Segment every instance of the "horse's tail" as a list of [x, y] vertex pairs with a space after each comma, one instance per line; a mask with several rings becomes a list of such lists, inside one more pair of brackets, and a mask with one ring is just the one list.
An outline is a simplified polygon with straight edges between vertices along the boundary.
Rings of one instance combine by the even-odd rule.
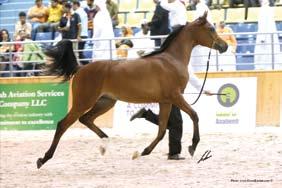
[[54, 47], [50, 48], [44, 50], [44, 53], [49, 57], [53, 58], [53, 62], [50, 64], [46, 65], [46, 72], [45, 70], [46, 75], [55, 75], [59, 77], [63, 77], [64, 78], [63, 82], [64, 81], [70, 80], [73, 75], [78, 71], [79, 67], [79, 65], [75, 56], [73, 49], [72, 42], [69, 40], [63, 40], [59, 42]]

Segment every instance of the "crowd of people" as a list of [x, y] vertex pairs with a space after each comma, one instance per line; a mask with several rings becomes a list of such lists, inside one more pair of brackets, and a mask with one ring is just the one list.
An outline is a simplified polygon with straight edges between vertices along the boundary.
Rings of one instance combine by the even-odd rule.
[[[135, 39], [126, 38], [122, 40], [97, 40], [99, 39], [115, 37], [114, 30], [119, 24], [118, 11], [119, 11], [118, 4], [111, 0], [86, 0], [82, 1], [74, 0], [70, 2], [63, 0], [51, 0], [48, 6], [44, 5], [42, 0], [35, 0], [35, 4], [26, 12], [20, 12], [18, 21], [15, 25], [14, 35], [10, 37], [8, 31], [4, 29], [0, 31], [0, 42], [19, 41], [24, 41], [24, 43], [16, 43], [13, 45], [3, 43], [0, 47], [0, 61], [5, 63], [1, 63], [0, 71], [8, 71], [12, 69], [18, 71], [12, 76], [20, 76], [39, 75], [36, 71], [34, 73], [23, 70], [39, 70], [44, 61], [44, 56], [40, 44], [31, 42], [37, 40], [38, 33], [51, 33], [51, 37], [56, 42], [63, 39], [75, 39], [74, 48], [78, 51], [77, 56], [83, 66], [94, 60], [104, 59], [127, 58], [137, 58], [161, 46], [163, 39], [159, 38], [149, 39], [150, 36], [167, 35], [176, 28], [187, 23], [187, 18], [186, 12], [187, 6], [187, 1], [181, 0], [153, 0], [156, 5], [155, 11], [151, 20], [142, 20], [139, 27], [142, 28], [137, 32], [133, 32], [132, 28], [125, 25], [121, 26], [121, 37], [140, 37]], [[194, 20], [208, 11], [208, 21], [215, 24], [216, 31], [221, 34], [229, 34], [221, 37], [228, 43], [229, 47], [226, 53], [211, 60], [211, 70], [233, 71], [236, 70], [236, 59], [235, 55], [237, 46], [237, 42], [235, 37], [231, 28], [226, 26], [224, 22], [214, 23], [208, 6], [206, 1], [202, 0], [191, 0], [189, 4], [193, 4], [195, 8]], [[209, 49], [204, 47], [196, 46], [192, 53], [192, 57], [190, 63], [194, 68], [195, 71], [205, 71], [206, 58]], [[216, 62], [224, 62], [225, 65], [216, 70]], [[85, 53], [86, 44], [92, 49], [90, 53]], [[268, 0], [262, 0], [264, 7], [268, 6]], [[92, 42], [86, 42], [86, 38], [93, 38]], [[2, 73], [1, 76], [8, 76], [10, 73]], [[214, 58], [217, 52], [213, 51]], [[270, 28], [273, 28], [273, 22]], [[10, 52], [14, 52], [12, 56]], [[10, 63], [12, 59], [13, 64]]]

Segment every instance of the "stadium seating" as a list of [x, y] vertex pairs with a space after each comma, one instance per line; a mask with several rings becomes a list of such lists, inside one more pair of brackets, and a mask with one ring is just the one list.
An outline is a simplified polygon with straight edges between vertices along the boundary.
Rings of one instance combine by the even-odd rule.
[[36, 33], [35, 41], [36, 40], [52, 40], [53, 39], [52, 36], [52, 32], [40, 32]]

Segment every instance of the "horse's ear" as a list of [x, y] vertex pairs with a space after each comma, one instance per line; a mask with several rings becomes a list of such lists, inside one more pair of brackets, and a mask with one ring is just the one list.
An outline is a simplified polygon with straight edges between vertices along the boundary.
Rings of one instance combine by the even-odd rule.
[[203, 15], [204, 16], [199, 17], [199, 18], [197, 22], [199, 25], [202, 25], [206, 23], [207, 21], [207, 16], [208, 12], [206, 10]]
[[207, 19], [207, 17], [208, 11], [205, 11], [202, 17], [205, 19]]

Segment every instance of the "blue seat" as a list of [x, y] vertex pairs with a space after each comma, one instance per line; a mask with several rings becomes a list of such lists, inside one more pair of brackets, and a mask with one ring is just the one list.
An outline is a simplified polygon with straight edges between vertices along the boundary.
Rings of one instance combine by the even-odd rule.
[[255, 48], [255, 40], [253, 39], [245, 38], [241, 39], [243, 38], [237, 40], [237, 46], [236, 53], [238, 53], [238, 55], [236, 55], [236, 69], [239, 70], [253, 70], [254, 68], [254, 53], [253, 55]]
[[254, 39], [238, 39], [237, 42], [237, 46], [236, 53], [254, 53], [255, 46], [256, 42]]
[[[245, 32], [243, 33], [248, 32], [256, 32], [258, 28], [257, 23], [235, 23], [231, 24], [228, 24], [228, 26], [232, 28], [232, 30], [236, 33]], [[251, 34], [237, 34], [235, 37], [238, 39], [255, 39], [255, 35]]]
[[0, 0], [0, 5], [4, 3], [8, 2], [8, 0]]
[[254, 70], [254, 56], [252, 55], [242, 55], [240, 56], [236, 56], [236, 69], [239, 70]]
[[132, 30], [134, 35], [140, 31], [142, 29], [138, 27], [131, 27]]
[[37, 41], [38, 40], [52, 40], [52, 32], [39, 32], [37, 33], [36, 34], [35, 40]]
[[114, 36], [117, 37], [121, 37], [121, 28], [114, 28]]

